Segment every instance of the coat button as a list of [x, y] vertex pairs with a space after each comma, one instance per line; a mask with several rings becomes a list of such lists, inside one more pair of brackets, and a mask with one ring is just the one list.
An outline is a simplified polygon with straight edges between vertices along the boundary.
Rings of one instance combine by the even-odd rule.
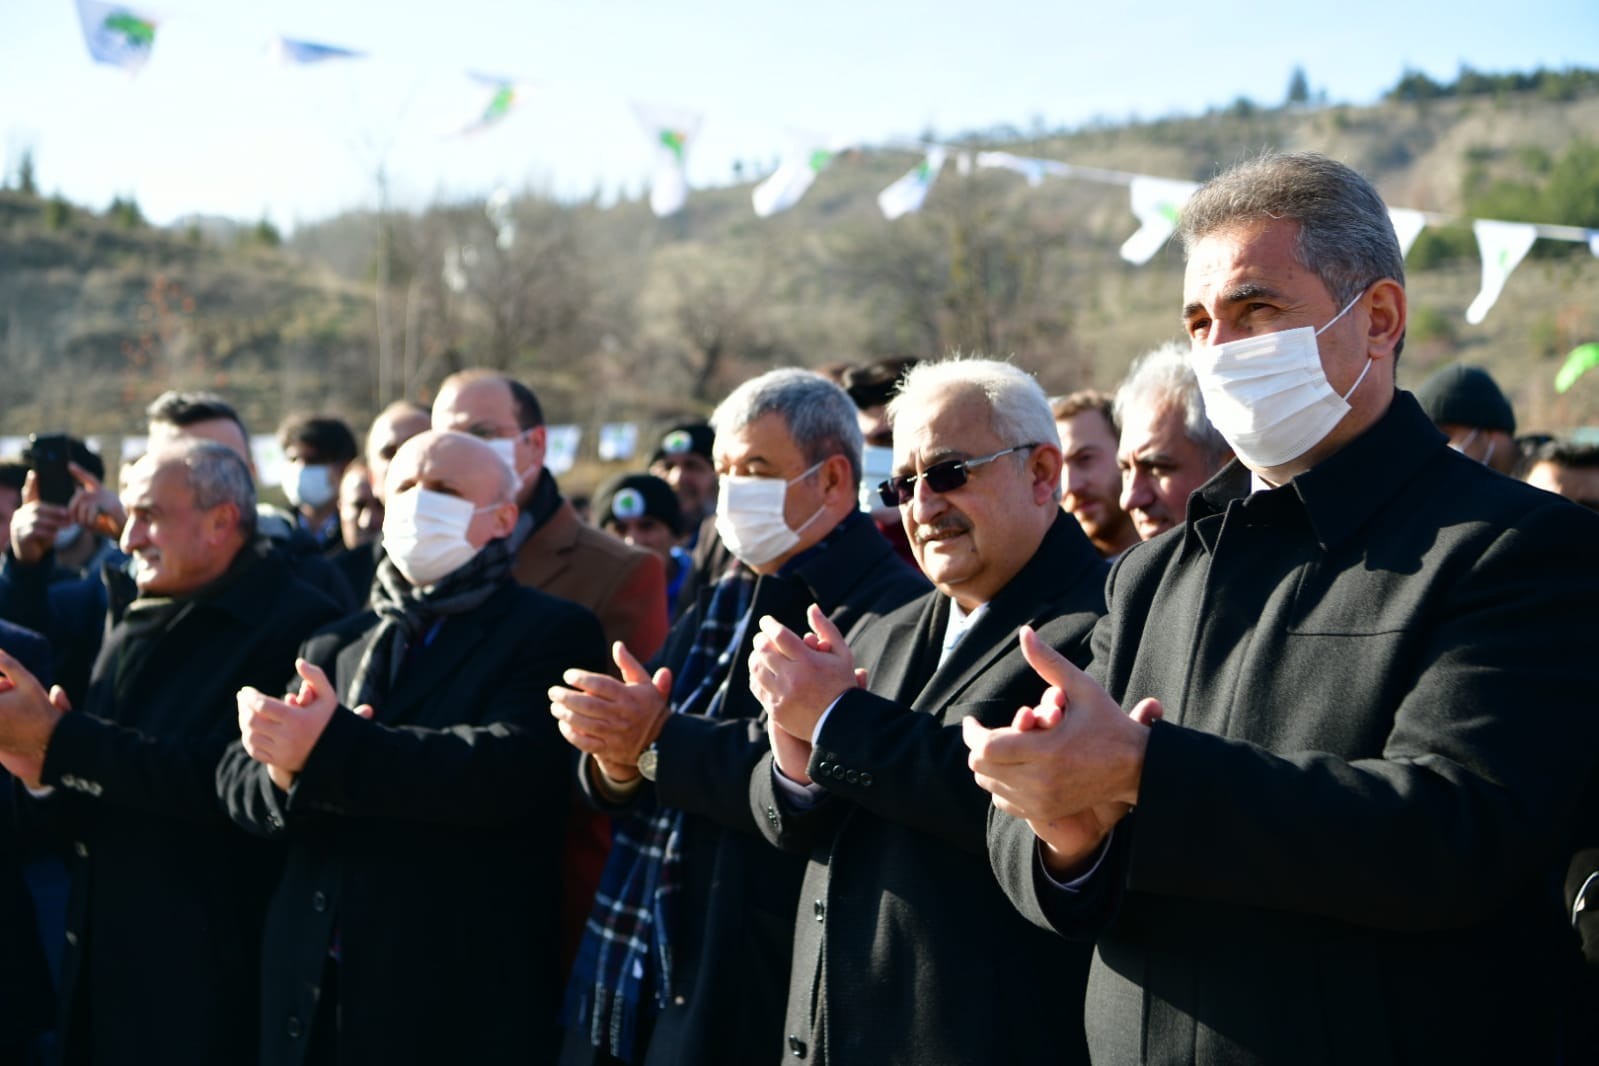
[[325, 893], [319, 890], [315, 892], [312, 897], [312, 905], [315, 912], [321, 913], [326, 911], [328, 902]]
[[76, 841], [74, 844], [74, 852], [78, 858], [87, 858], [89, 854], [88, 846], [83, 841]]
[[289, 1037], [296, 1039], [301, 1035], [302, 1029], [301, 1023], [297, 1016], [290, 1016], [287, 1020], [285, 1030]]
[[788, 1036], [788, 1047], [793, 1056], [797, 1058], [805, 1058], [807, 1049], [805, 1042], [801, 1040], [796, 1036], [792, 1034]]
[[818, 899], [813, 902], [813, 913], [816, 921], [821, 922], [825, 919], [826, 906], [824, 900]]
[[818, 763], [818, 769], [822, 775], [830, 775], [834, 767], [832, 763], [827, 761], [823, 761]]
[[79, 939], [75, 931], [67, 930], [65, 934], [65, 939], [67, 944], [72, 947], [76, 947]]
[[845, 777], [848, 784], [854, 785], [859, 783], [860, 777], [859, 773], [854, 770], [847, 770]]
[[284, 820], [278, 813], [273, 813], [268, 816], [268, 823], [271, 828], [276, 829], [280, 829], [284, 828]]
[[831, 769], [831, 776], [837, 780], [844, 780], [846, 776], [847, 771], [844, 767], [834, 764]]
[[673, 1001], [675, 1006], [684, 1006], [686, 1003], [686, 997], [682, 995], [676, 995]]
[[860, 783], [862, 787], [870, 788], [873, 783], [873, 776], [868, 772], [861, 772], [860, 777]]

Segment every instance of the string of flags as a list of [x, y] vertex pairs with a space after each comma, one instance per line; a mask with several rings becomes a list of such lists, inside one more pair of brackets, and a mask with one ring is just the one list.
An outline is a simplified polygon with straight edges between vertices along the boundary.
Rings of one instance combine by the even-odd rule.
[[[1001, 169], [1017, 173], [1035, 188], [1048, 178], [1086, 180], [1128, 187], [1131, 212], [1140, 226], [1119, 248], [1122, 259], [1137, 266], [1147, 263], [1174, 234], [1183, 205], [1199, 186], [1192, 182], [1077, 165], [998, 151], [975, 151], [951, 145], [924, 143], [906, 148], [923, 156], [913, 169], [881, 191], [876, 203], [889, 221], [920, 211], [947, 161], [953, 158], [960, 173], [969, 173], [973, 167]], [[1599, 229], [1496, 220], [1471, 219], [1481, 257], [1482, 283], [1465, 316], [1470, 325], [1483, 322], [1511, 275], [1537, 239], [1583, 242], [1599, 258]], [[654, 153], [649, 202], [655, 215], [665, 217], [682, 210], [689, 193], [686, 165], [704, 115], [653, 103], [634, 102], [633, 109]], [[75, 0], [87, 50], [94, 61], [136, 74], [152, 56], [159, 26], [155, 17], [105, 0]], [[813, 134], [794, 134], [776, 170], [752, 190], [752, 205], [756, 215], [765, 219], [795, 206], [845, 146]], [[532, 84], [519, 79], [474, 73], [468, 75], [486, 94], [479, 113], [455, 132], [461, 135], [478, 135], [498, 125], [531, 94]], [[367, 54], [350, 48], [279, 36], [272, 41], [267, 51], [280, 62], [296, 66], [363, 59]], [[1397, 206], [1389, 211], [1403, 252], [1407, 253], [1426, 226], [1455, 221], [1452, 217]], [[507, 204], [494, 219], [501, 242], [515, 239]]]

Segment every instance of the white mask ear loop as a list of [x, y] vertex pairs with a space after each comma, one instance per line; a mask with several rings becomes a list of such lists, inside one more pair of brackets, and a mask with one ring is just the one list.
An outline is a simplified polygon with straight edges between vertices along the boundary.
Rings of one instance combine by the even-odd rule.
[[[1367, 290], [1363, 288], [1344, 308], [1314, 334], [1318, 337], [1327, 330], [1340, 319], [1357, 303]], [[1356, 391], [1373, 365], [1374, 360], [1368, 357], [1368, 361], [1355, 382], [1341, 398], [1346, 404], [1351, 395]]]

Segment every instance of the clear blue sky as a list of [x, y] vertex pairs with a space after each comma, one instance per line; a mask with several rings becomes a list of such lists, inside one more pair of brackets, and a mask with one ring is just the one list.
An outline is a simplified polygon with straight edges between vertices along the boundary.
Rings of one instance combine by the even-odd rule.
[[[1279, 103], [1296, 64], [1335, 102], [1370, 103], [1409, 66], [1449, 80], [1463, 63], [1488, 72], [1599, 64], [1599, 4], [1592, 0], [1523, 3], [1355, 1], [1342, 4], [1084, 3], [1067, 0], [819, 0], [781, 5], [770, 0], [469, 0], [362, 2], [343, 0], [135, 0], [131, 8], [160, 19], [153, 57], [136, 78], [89, 62], [72, 0], [12, 0], [0, 49], [0, 168], [11, 174], [22, 151], [32, 149], [41, 187], [95, 207], [130, 193], [156, 223], [192, 213], [271, 219], [283, 228], [377, 201], [377, 172], [388, 172], [392, 199], [403, 204], [531, 187], [567, 195], [642, 189], [652, 154], [629, 104], [652, 100], [705, 113], [688, 171], [694, 184], [726, 183], [734, 160], [771, 161], [780, 153], [789, 127], [868, 144], [913, 137], [928, 126], [945, 135], [999, 123], [1073, 125], [1092, 118], [1193, 113], [1243, 97]], [[520, 77], [540, 85], [503, 124], [473, 139], [440, 136], [470, 120], [483, 103], [465, 70]], [[266, 45], [276, 33], [367, 50], [369, 59], [304, 68], [278, 67], [265, 58]]]

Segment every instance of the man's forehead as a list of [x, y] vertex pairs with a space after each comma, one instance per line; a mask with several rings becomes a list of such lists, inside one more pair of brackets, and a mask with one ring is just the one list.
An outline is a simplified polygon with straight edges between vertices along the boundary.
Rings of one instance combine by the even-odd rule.
[[914, 456], [928, 457], [955, 454], [975, 455], [992, 446], [997, 439], [992, 428], [991, 412], [987, 399], [981, 392], [971, 389], [948, 388], [932, 394], [915, 403], [902, 405], [896, 412], [893, 450], [896, 463]]
[[510, 390], [504, 383], [493, 379], [480, 379], [447, 389], [440, 394], [435, 404], [432, 421], [434, 426], [484, 421], [502, 424], [514, 421], [514, 411]]
[[1094, 443], [1115, 442], [1115, 432], [1110, 422], [1099, 408], [1087, 408], [1056, 424], [1063, 441], [1069, 440], [1074, 444], [1080, 445]]
[[718, 432], [713, 440], [712, 453], [718, 466], [758, 457], [773, 461], [780, 459], [784, 454], [799, 451], [785, 418], [777, 411], [769, 411], [739, 427]]

